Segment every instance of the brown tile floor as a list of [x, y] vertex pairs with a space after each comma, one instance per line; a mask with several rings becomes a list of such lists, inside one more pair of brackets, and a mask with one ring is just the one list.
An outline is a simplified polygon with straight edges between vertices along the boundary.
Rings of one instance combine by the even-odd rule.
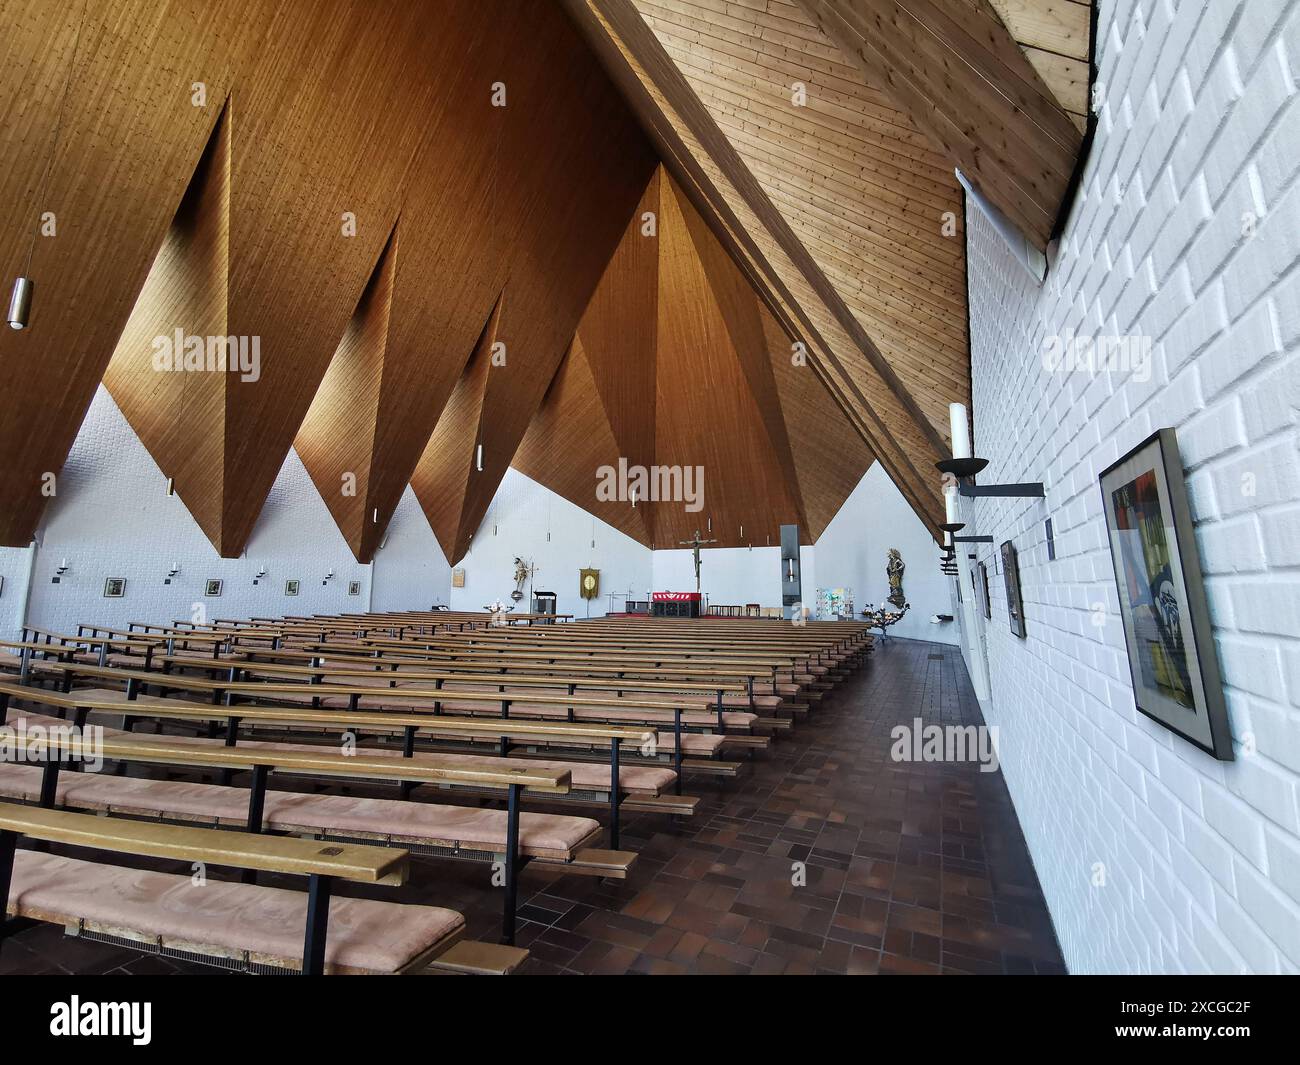
[[[725, 783], [690, 777], [688, 791], [705, 796], [696, 817], [676, 823], [647, 814], [627, 819], [623, 845], [641, 854], [630, 880], [621, 882], [535, 872], [524, 874], [518, 942], [532, 951], [526, 973], [1058, 973], [1065, 968], [1001, 773], [980, 773], [974, 764], [896, 763], [890, 759], [890, 730], [897, 723], [979, 724], [980, 714], [959, 656], [951, 647], [895, 639], [878, 648], [869, 667], [851, 676], [738, 780]], [[7, 941], [0, 956], [0, 972], [144, 973], [212, 970], [140, 955], [128, 949], [77, 941], [48, 926], [29, 929]], [[501, 892], [488, 887], [486, 867], [442, 861], [416, 861], [405, 898], [462, 909], [474, 937], [495, 939]], [[806, 883], [794, 886], [795, 862], [805, 863]]]

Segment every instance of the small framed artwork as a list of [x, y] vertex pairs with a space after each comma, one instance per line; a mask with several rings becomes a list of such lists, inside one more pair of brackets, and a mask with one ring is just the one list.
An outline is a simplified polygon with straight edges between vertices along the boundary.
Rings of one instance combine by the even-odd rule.
[[454, 568], [451, 574], [451, 586], [457, 588], [465, 588], [465, 572], [464, 568]]
[[359, 595], [361, 591], [361, 581], [348, 581], [348, 595], [352, 596]]
[[103, 597], [118, 598], [124, 597], [125, 593], [126, 582], [126, 578], [107, 578], [105, 582], [103, 593]]
[[205, 589], [204, 593], [205, 597], [220, 597], [222, 593], [223, 583], [222, 579], [209, 579], [205, 581]]
[[984, 562], [978, 562], [976, 566], [972, 571], [972, 580], [975, 587], [976, 602], [982, 609], [983, 614], [986, 619], [991, 619], [992, 615], [987, 566]]
[[284, 594], [287, 596], [297, 596], [299, 593], [300, 581], [295, 579], [285, 581]]
[[1026, 632], [1018, 568], [1018, 561], [1016, 549], [1011, 541], [1006, 541], [1000, 547], [1008, 605], [1008, 611], [1011, 630], [1014, 634], [1022, 639], [1026, 637]]
[[1233, 760], [1234, 754], [1181, 459], [1174, 429], [1161, 429], [1100, 474], [1099, 481], [1137, 710], [1221, 760]]

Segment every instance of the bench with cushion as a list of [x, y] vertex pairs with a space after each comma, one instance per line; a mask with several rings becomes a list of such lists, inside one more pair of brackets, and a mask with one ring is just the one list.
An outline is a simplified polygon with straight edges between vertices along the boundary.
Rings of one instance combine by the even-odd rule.
[[[0, 803], [0, 898], [15, 918], [60, 924], [71, 934], [109, 940], [156, 952], [185, 956], [243, 971], [288, 971], [306, 974], [393, 974], [419, 971], [433, 965], [464, 972], [510, 972], [526, 958], [527, 951], [464, 941], [464, 917], [448, 908], [333, 896], [334, 880], [398, 886], [406, 880], [407, 855], [399, 850], [157, 824]], [[308, 892], [254, 884], [195, 880], [194, 876], [129, 868], [16, 847], [20, 837], [123, 855], [169, 859], [308, 877]]]

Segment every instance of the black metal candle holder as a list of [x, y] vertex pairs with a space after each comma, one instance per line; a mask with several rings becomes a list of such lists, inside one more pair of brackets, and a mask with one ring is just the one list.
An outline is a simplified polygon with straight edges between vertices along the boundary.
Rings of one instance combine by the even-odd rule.
[[975, 457], [946, 459], [935, 463], [940, 472], [958, 477], [958, 493], [965, 497], [989, 497], [1042, 498], [1045, 494], [1043, 482], [1029, 482], [1009, 484], [977, 485], [971, 483], [971, 479], [987, 467], [989, 460]]

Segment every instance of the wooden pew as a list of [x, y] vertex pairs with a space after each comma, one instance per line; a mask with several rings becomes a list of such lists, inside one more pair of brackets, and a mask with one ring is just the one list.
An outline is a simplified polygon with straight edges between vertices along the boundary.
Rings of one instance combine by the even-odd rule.
[[[358, 711], [342, 719], [338, 711], [293, 707], [267, 707], [244, 704], [228, 707], [130, 695], [120, 691], [79, 689], [64, 693], [0, 682], [0, 725], [13, 699], [21, 699], [75, 714], [80, 725], [90, 711], [132, 718], [167, 719], [206, 726], [225, 726], [224, 748], [236, 748], [240, 725], [271, 725], [289, 729], [307, 725], [343, 730], [367, 726], [402, 731], [402, 763], [417, 762], [414, 747], [417, 732], [497, 742], [509, 739], [581, 738], [594, 743], [607, 743], [610, 749], [609, 828], [611, 852], [618, 852], [620, 843], [621, 769], [619, 749], [624, 742], [645, 746], [654, 741], [652, 732], [624, 726], [468, 719], [388, 712]], [[634, 810], [674, 814], [694, 811], [694, 800], [652, 802], [645, 796], [631, 806]], [[377, 762], [364, 768], [380, 770], [371, 774], [375, 780], [419, 781], [420, 776], [394, 772], [394, 757], [375, 754]], [[451, 772], [425, 779], [436, 782], [482, 785], [490, 781]], [[566, 868], [585, 872], [585, 863], [572, 855], [566, 858]], [[258, 749], [285, 750], [283, 745], [251, 743], [244, 746]], [[511, 759], [508, 767], [497, 765], [508, 775], [514, 775], [513, 767], [528, 760]], [[362, 766], [353, 757], [347, 775], [363, 776], [354, 770]], [[438, 763], [420, 759], [424, 769]], [[411, 791], [404, 783], [401, 793], [405, 798]], [[601, 869], [608, 863], [594, 863]], [[674, 784], [680, 787], [680, 774]]]
[[[209, 692], [213, 702], [233, 705], [238, 697], [283, 703], [306, 702], [315, 707], [329, 698], [346, 702], [346, 711], [351, 717], [365, 700], [381, 711], [397, 708], [441, 715], [443, 702], [470, 703], [504, 719], [515, 718], [546, 717], [537, 707], [565, 708], [570, 714], [556, 723], [575, 721], [578, 710], [589, 711], [588, 720], [656, 726], [672, 722], [672, 750], [681, 751], [691, 745], [715, 754], [727, 745], [766, 748], [767, 737], [731, 735], [718, 728], [710, 714], [702, 714], [681, 700], [625, 700], [587, 696], [548, 695], [458, 691], [448, 692], [438, 687], [390, 689], [361, 684], [307, 684], [211, 680], [191, 676], [50, 661], [33, 668], [62, 675], [64, 691], [70, 690], [73, 677], [95, 678], [124, 684], [129, 698], [146, 686], [168, 689]], [[656, 740], [657, 749], [667, 749], [662, 739]], [[521, 713], [515, 705], [526, 704]], [[502, 742], [503, 757], [507, 746]]]
[[[625, 877], [636, 856], [616, 849], [605, 851], [590, 847], [600, 827], [589, 819], [520, 813], [520, 797], [524, 790], [561, 795], [569, 789], [569, 773], [514, 760], [508, 767], [481, 763], [452, 767], [411, 759], [351, 755], [325, 749], [288, 749], [283, 745], [224, 746], [163, 737], [134, 737], [118, 732], [100, 740], [97, 750], [106, 760], [208, 769], [252, 771], [246, 801], [234, 798], [228, 784], [196, 786], [158, 781], [139, 782], [102, 774], [81, 774], [60, 791], [60, 759], [48, 759], [41, 770], [0, 764], [0, 791], [8, 798], [33, 801], [48, 809], [61, 799], [65, 805], [207, 824], [233, 824], [255, 833], [267, 828], [347, 841], [362, 838], [440, 856], [487, 860], [503, 854], [505, 878], [503, 938], [512, 943], [519, 871], [529, 862], [588, 875]], [[464, 808], [393, 799], [343, 800], [335, 796], [280, 792], [268, 795], [269, 776], [275, 773], [356, 779], [393, 779], [424, 784], [456, 783], [506, 791], [507, 807], [504, 818], [492, 811], [474, 811], [471, 824]], [[73, 711], [75, 727], [82, 731], [89, 711], [121, 708], [121, 703], [34, 689], [14, 692], [11, 685], [0, 685], [5, 700], [20, 698], [29, 703]], [[53, 735], [52, 720], [35, 720], [50, 735], [39, 739], [33, 727], [25, 742], [37, 750], [71, 744], [71, 740]]]
[[[713, 677], [692, 682], [580, 676], [574, 673], [563, 675], [495, 671], [491, 672], [428, 668], [413, 664], [385, 664], [373, 659], [362, 659], [360, 664], [323, 664], [309, 665], [258, 664], [246, 658], [223, 657], [218, 659], [185, 655], [162, 655], [154, 660], [170, 676], [174, 669], [196, 670], [214, 676], [223, 672], [229, 680], [295, 680], [315, 684], [331, 681], [337, 683], [360, 683], [367, 680], [379, 687], [398, 689], [402, 686], [433, 683], [450, 694], [457, 690], [446, 685], [468, 685], [479, 690], [492, 685], [499, 693], [508, 690], [561, 688], [573, 696], [580, 690], [614, 693], [621, 698], [624, 692], [690, 697], [698, 705], [707, 705], [716, 693], [716, 702], [712, 704], [725, 725], [781, 731], [790, 727], [789, 719], [755, 717], [738, 721], [727, 715], [737, 712], [725, 702], [727, 693], [745, 693], [746, 683], [738, 679]], [[705, 696], [705, 704], [698, 702], [701, 695]]]
[[[418, 972], [432, 965], [460, 972], [511, 972], [528, 956], [526, 951], [463, 940], [464, 918], [443, 908], [332, 896], [335, 880], [396, 887], [406, 881], [407, 853], [397, 849], [231, 832], [215, 829], [140, 822], [0, 802], [0, 898], [15, 917], [63, 925], [69, 934], [131, 944], [141, 950], [187, 956], [241, 971], [295, 971], [304, 975]], [[105, 865], [16, 847], [19, 838], [91, 849], [103, 853], [165, 859], [308, 877], [307, 893], [244, 883], [211, 882], [195, 887], [190, 876]], [[301, 950], [295, 949], [294, 928], [302, 928]], [[228, 921], [231, 911], [242, 914], [239, 924]]]

